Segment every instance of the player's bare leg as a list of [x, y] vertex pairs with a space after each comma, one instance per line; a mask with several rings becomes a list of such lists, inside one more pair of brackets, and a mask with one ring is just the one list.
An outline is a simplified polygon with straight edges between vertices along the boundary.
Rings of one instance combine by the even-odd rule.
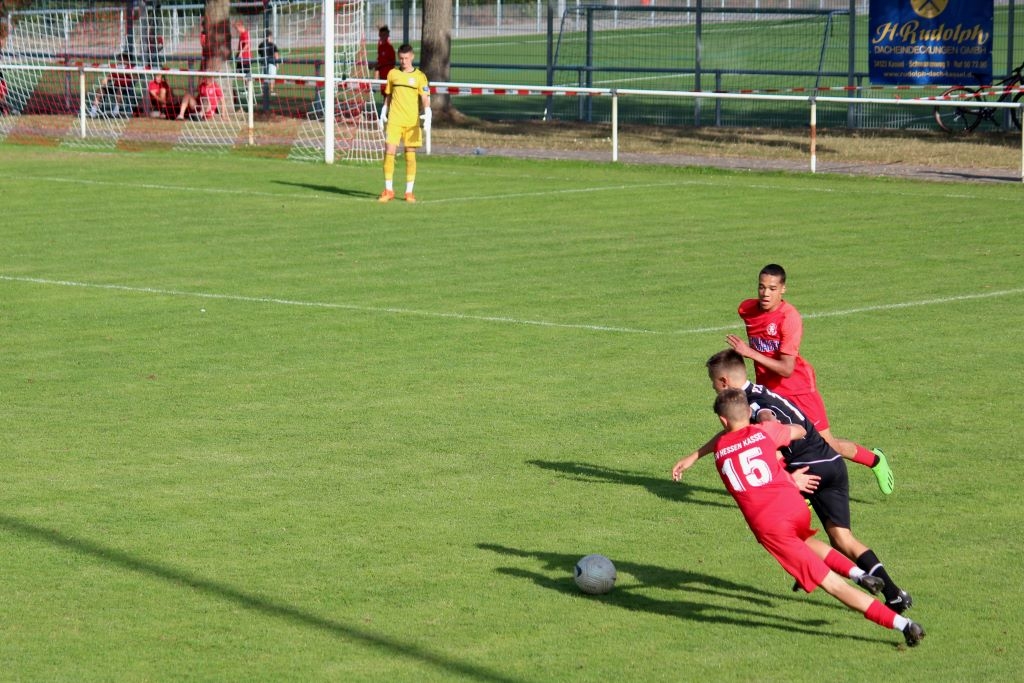
[[826, 522], [825, 527], [831, 546], [851, 560], [866, 573], [878, 577], [884, 581], [882, 592], [885, 597], [886, 606], [898, 613], [902, 613], [911, 607], [913, 603], [910, 594], [898, 586], [888, 573], [885, 567], [875, 553], [852, 534], [850, 529], [838, 526], [831, 522]]
[[867, 594], [856, 589], [834, 572], [830, 571], [820, 585], [822, 589], [847, 606], [861, 613], [868, 619], [884, 627], [903, 632], [907, 646], [916, 646], [925, 636], [924, 629], [918, 624], [898, 614]]
[[869, 450], [856, 442], [835, 437], [831, 432], [829, 427], [818, 431], [830, 446], [846, 459], [871, 468], [876, 478], [880, 490], [887, 495], [891, 494], [894, 489], [894, 475], [883, 452], [878, 449]]

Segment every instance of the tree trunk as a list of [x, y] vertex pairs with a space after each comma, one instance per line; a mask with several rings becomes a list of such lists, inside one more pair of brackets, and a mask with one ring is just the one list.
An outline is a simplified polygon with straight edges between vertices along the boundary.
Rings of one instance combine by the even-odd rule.
[[205, 7], [204, 20], [206, 35], [206, 43], [203, 48], [202, 71], [227, 71], [232, 59], [232, 38], [229, 11], [229, 0], [206, 0]]
[[[450, 80], [452, 13], [452, 0], [423, 0], [423, 12], [420, 66], [431, 82]], [[436, 94], [430, 99], [434, 115], [449, 119], [459, 118], [459, 113], [452, 107], [450, 94]]]
[[[202, 50], [202, 71], [227, 72], [232, 69], [232, 39], [229, 0], [206, 0], [203, 21], [203, 29], [206, 35], [206, 40]], [[235, 103], [235, 96], [232, 79], [218, 79], [222, 88], [223, 98], [218, 106], [217, 117], [225, 116]]]

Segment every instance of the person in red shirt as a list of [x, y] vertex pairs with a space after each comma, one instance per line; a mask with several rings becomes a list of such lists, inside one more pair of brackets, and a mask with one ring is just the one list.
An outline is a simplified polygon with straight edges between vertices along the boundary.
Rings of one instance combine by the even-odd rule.
[[178, 104], [175, 100], [173, 91], [161, 72], [156, 72], [153, 79], [148, 85], [148, 91], [150, 99], [151, 111], [151, 115], [165, 117], [169, 119], [175, 119], [178, 111]]
[[[396, 54], [395, 49], [389, 40], [390, 33], [389, 27], [385, 25], [379, 29], [379, 38], [377, 46], [377, 51], [376, 72], [379, 79], [386, 81], [388, 77], [388, 73], [396, 66]], [[385, 94], [386, 84], [381, 86], [381, 94]]]
[[799, 355], [802, 336], [802, 319], [796, 308], [783, 299], [786, 289], [786, 272], [779, 264], [769, 264], [760, 270], [758, 284], [758, 299], [746, 299], [739, 304], [738, 312], [746, 327], [747, 341], [735, 335], [727, 335], [726, 340], [730, 346], [743, 356], [754, 361], [756, 382], [790, 399], [809, 419], [825, 440], [845, 458], [872, 469], [881, 491], [887, 495], [892, 493], [894, 486], [894, 476], [884, 453], [878, 449], [869, 450], [858, 443], [836, 437], [832, 433], [823, 400], [817, 388], [814, 368]]
[[217, 113], [219, 105], [223, 97], [223, 91], [217, 82], [212, 78], [207, 77], [202, 79], [196, 97], [187, 92], [182, 98], [177, 117], [178, 120], [184, 120], [187, 116], [194, 120], [212, 120]]
[[[810, 513], [789, 473], [784, 469], [779, 449], [807, 435], [802, 426], [774, 421], [751, 425], [751, 410], [745, 391], [730, 387], [718, 394], [713, 407], [724, 429], [714, 439], [715, 464], [725, 486], [734, 499], [756, 539], [800, 585], [808, 593], [819, 587], [850, 608], [860, 612], [869, 620], [886, 628], [901, 631], [908, 646], [916, 646], [926, 635], [922, 627], [847, 583], [842, 577], [849, 578], [872, 593], [877, 593], [884, 583], [881, 579], [866, 573], [849, 559], [814, 537], [816, 531], [810, 527]], [[684, 471], [696, 461], [688, 456], [678, 462], [672, 472], [673, 479], [680, 482]]]
[[252, 55], [250, 37], [249, 31], [241, 20], [235, 21], [235, 27], [238, 33], [238, 41], [237, 60], [239, 72], [240, 71], [246, 74], [251, 74], [251, 63]]

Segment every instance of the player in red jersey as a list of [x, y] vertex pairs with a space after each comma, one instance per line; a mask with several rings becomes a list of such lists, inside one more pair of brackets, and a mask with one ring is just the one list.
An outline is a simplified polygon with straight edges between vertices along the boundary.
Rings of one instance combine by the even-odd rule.
[[162, 73], [158, 71], [154, 75], [153, 80], [149, 83], [147, 87], [150, 99], [151, 115], [156, 116], [162, 116], [174, 120], [178, 110], [178, 104], [175, 99], [173, 91]]
[[[396, 54], [394, 46], [389, 41], [390, 32], [389, 27], [385, 25], [380, 27], [379, 32], [379, 38], [377, 46], [377, 53], [376, 70], [377, 78], [386, 81], [389, 73], [396, 65]], [[381, 93], [386, 95], [386, 83], [381, 86]]]
[[215, 79], [205, 76], [200, 82], [199, 88], [196, 97], [187, 92], [183, 96], [179, 108], [177, 119], [182, 121], [187, 117], [192, 120], [212, 120], [217, 113], [219, 105], [223, 97], [223, 91]]
[[739, 305], [738, 312], [746, 327], [748, 342], [735, 335], [727, 335], [726, 340], [730, 346], [743, 356], [754, 361], [756, 382], [788, 398], [802, 411], [831, 446], [845, 458], [871, 468], [883, 493], [891, 494], [894, 487], [894, 476], [883, 452], [879, 449], [869, 450], [855, 442], [833, 436], [823, 400], [817, 389], [814, 369], [799, 353], [802, 336], [802, 319], [797, 309], [783, 299], [786, 289], [786, 272], [779, 264], [768, 264], [759, 272], [758, 299], [746, 299]]
[[[810, 513], [789, 473], [784, 469], [778, 449], [804, 436], [807, 432], [799, 425], [769, 422], [751, 425], [751, 409], [744, 390], [730, 388], [720, 392], [713, 406], [724, 428], [714, 439], [715, 464], [726, 488], [733, 497], [756, 539], [808, 593], [819, 586], [832, 596], [880, 626], [901, 631], [908, 646], [916, 646], [926, 634], [922, 627], [848, 584], [840, 577], [845, 576], [875, 594], [883, 585], [882, 580], [866, 573], [847, 558], [814, 537], [815, 531], [810, 526]], [[680, 482], [683, 472], [696, 461], [688, 456], [678, 462], [672, 472], [673, 479]]]
[[236, 53], [237, 65], [239, 71], [247, 75], [251, 73], [251, 65], [252, 55], [250, 34], [244, 23], [240, 20], [235, 21], [235, 28], [238, 33], [238, 48]]

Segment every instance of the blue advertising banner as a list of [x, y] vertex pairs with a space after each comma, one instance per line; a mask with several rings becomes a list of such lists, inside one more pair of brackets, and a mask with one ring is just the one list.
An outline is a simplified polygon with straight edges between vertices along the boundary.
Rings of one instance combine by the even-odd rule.
[[871, 83], [902, 85], [945, 84], [975, 85], [979, 82], [992, 83], [992, 59], [993, 0], [871, 0], [869, 11], [869, 75]]

